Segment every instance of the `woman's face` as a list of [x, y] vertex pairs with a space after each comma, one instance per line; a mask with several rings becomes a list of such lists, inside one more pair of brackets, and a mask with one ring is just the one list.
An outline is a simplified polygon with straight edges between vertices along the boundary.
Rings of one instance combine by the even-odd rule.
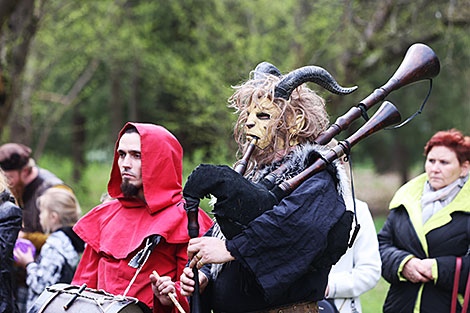
[[467, 161], [462, 164], [460, 164], [456, 154], [454, 151], [444, 146], [434, 146], [428, 153], [425, 164], [425, 170], [428, 176], [428, 180], [431, 186], [434, 190], [438, 190], [447, 186], [452, 183], [460, 177], [462, 177], [468, 174], [469, 166], [469, 162]]

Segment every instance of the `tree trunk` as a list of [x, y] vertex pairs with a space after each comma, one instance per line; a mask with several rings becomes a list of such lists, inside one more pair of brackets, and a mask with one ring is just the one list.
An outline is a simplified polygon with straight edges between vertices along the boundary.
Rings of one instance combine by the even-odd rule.
[[42, 129], [41, 135], [35, 149], [34, 156], [37, 160], [41, 156], [45, 148], [49, 136], [55, 125], [69, 109], [73, 109], [77, 101], [76, 100], [83, 89], [92, 78], [99, 65], [99, 61], [96, 59], [92, 59], [85, 70], [81, 74], [75, 82], [67, 95], [63, 95], [50, 92], [39, 92], [38, 97], [42, 100], [48, 101], [61, 104], [56, 108], [51, 109], [48, 119]]
[[18, 5], [18, 1], [4, 0], [0, 0], [0, 29], [4, 27], [3, 26], [6, 20], [8, 20], [8, 19], [14, 10], [17, 5]]
[[139, 64], [136, 63], [133, 70], [132, 77], [132, 82], [130, 99], [129, 104], [129, 120], [132, 121], [138, 121], [138, 112], [139, 94], [140, 82], [141, 78], [140, 75]]
[[[0, 47], [1, 53], [4, 53], [6, 62], [0, 65], [0, 132], [6, 124], [15, 100], [18, 96], [22, 81], [22, 75], [29, 49], [30, 43], [36, 32], [39, 18], [34, 15], [34, 7], [35, 0], [17, 0], [14, 6], [10, 5], [4, 5], [4, 1], [0, 2], [0, 9], [6, 7], [5, 13], [0, 12], [0, 28]], [[8, 15], [9, 11], [12, 14]]]
[[394, 168], [398, 169], [401, 179], [401, 183], [404, 184], [409, 180], [409, 158], [408, 156], [409, 152], [405, 144], [396, 135], [395, 138], [395, 152], [394, 150], [395, 155], [394, 162], [395, 160]]
[[74, 183], [80, 182], [82, 172], [85, 165], [85, 149], [86, 133], [85, 129], [86, 117], [82, 113], [78, 104], [73, 107], [73, 179]]
[[109, 108], [111, 120], [111, 133], [110, 135], [113, 141], [123, 126], [123, 111], [124, 103], [122, 93], [121, 83], [122, 77], [122, 72], [118, 68], [114, 68], [110, 70], [111, 91], [111, 95], [109, 104]]
[[[33, 93], [37, 87], [38, 83], [43, 79], [43, 75], [39, 73], [31, 66], [27, 65], [24, 70], [21, 90], [19, 92], [18, 96], [14, 101], [12, 110], [10, 114], [10, 119], [8, 123], [10, 130], [10, 140], [13, 142], [20, 142], [32, 148], [34, 131], [32, 112], [32, 106], [31, 101]], [[30, 55], [34, 53], [34, 49], [32, 46]]]

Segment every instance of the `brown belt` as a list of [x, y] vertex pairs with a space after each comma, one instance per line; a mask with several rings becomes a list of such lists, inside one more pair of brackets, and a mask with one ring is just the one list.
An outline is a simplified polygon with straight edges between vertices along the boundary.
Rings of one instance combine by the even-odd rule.
[[257, 313], [318, 313], [319, 311], [317, 302], [302, 302], [304, 303], [299, 303], [280, 307], [261, 311], [257, 311]]

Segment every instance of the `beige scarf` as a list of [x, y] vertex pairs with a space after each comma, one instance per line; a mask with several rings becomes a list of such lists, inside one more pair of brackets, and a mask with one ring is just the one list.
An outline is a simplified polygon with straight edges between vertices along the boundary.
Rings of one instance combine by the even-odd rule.
[[423, 224], [436, 213], [453, 201], [462, 188], [469, 178], [468, 173], [467, 176], [458, 179], [452, 183], [445, 187], [437, 190], [434, 190], [430, 185], [428, 181], [426, 181], [421, 199], [422, 216], [422, 220]]

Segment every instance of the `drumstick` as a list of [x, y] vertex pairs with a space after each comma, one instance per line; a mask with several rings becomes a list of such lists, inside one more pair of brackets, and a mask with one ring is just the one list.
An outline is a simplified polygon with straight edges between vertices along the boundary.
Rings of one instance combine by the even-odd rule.
[[87, 286], [87, 284], [85, 282], [78, 290], [76, 294], [74, 294], [74, 295], [67, 304], [66, 303], [63, 307], [64, 310], [68, 310], [73, 303], [77, 298], [85, 289]]
[[[186, 313], [176, 298], [174, 293], [168, 293], [168, 297], [169, 296], [171, 300], [177, 308], [180, 313]], [[157, 279], [161, 277], [159, 275], [154, 269], [153, 274]]]

